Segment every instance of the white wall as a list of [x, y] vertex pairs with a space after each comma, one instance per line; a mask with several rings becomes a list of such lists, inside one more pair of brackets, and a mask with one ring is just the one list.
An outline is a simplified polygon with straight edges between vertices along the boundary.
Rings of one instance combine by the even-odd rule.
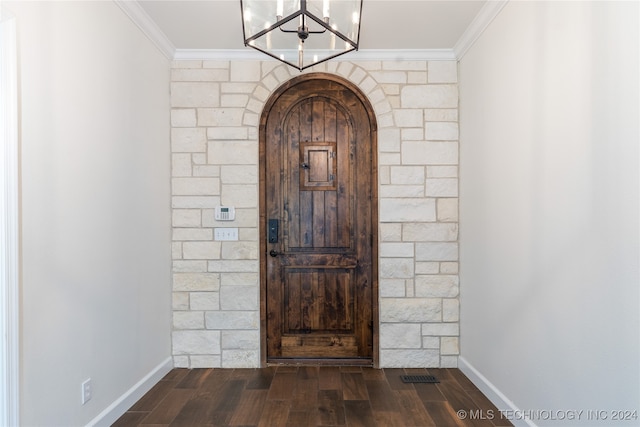
[[[638, 104], [639, 4], [635, 2], [510, 2], [460, 62], [461, 100], [461, 362], [474, 368], [521, 410], [638, 410], [640, 377], [639, 322], [639, 145]], [[575, 425], [613, 425], [611, 412], [606, 422], [588, 422], [585, 412]], [[532, 419], [538, 425], [569, 425], [569, 421]], [[620, 424], [637, 425], [637, 420]]]
[[[86, 425], [152, 370], [166, 363], [170, 354], [170, 224], [169, 201], [170, 154], [169, 141], [169, 61], [146, 39], [114, 2], [8, 2], [4, 4], [17, 16], [21, 119], [22, 286], [21, 305], [21, 425]], [[81, 406], [81, 382], [90, 377], [93, 384], [93, 400]]]

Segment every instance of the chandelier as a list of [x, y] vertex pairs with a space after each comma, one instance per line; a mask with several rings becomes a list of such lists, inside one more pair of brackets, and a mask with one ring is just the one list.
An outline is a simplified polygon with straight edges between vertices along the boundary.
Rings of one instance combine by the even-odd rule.
[[242, 14], [244, 41], [245, 45], [256, 49], [301, 71], [309, 67], [358, 49], [361, 13], [363, 0], [240, 0]]

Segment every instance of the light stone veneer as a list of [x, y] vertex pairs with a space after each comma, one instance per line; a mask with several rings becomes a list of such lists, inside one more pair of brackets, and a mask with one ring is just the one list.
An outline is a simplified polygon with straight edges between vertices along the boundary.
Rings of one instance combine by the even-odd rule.
[[[260, 361], [258, 190], [258, 122], [266, 101], [279, 86], [300, 73], [275, 61], [175, 61], [172, 68], [171, 101], [173, 260], [173, 354], [175, 367], [259, 367]], [[380, 367], [456, 367], [459, 349], [458, 218], [458, 100], [457, 65], [455, 61], [337, 61], [323, 64], [310, 70], [337, 74], [356, 84], [369, 99], [375, 110], [378, 128], [379, 259]], [[239, 241], [213, 241], [215, 227], [239, 227]], [[236, 219], [232, 222], [214, 221], [214, 208], [218, 205], [236, 206]]]

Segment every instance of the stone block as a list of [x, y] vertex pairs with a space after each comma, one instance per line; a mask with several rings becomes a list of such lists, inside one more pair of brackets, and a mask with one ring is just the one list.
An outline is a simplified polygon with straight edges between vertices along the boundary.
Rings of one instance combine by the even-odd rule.
[[175, 69], [171, 70], [171, 81], [176, 82], [219, 82], [228, 80], [228, 70], [224, 69]]
[[260, 367], [260, 357], [259, 350], [224, 350], [222, 354], [222, 367], [226, 369], [235, 368], [256, 368]]
[[205, 127], [232, 126], [242, 126], [242, 120], [244, 109], [238, 108], [231, 108], [228, 107], [224, 108], [197, 108], [197, 118], [198, 126]]
[[414, 257], [414, 247], [413, 243], [407, 243], [385, 242], [379, 244], [380, 257], [385, 258]]
[[439, 353], [437, 350], [418, 349], [398, 350], [389, 350], [380, 350], [380, 362], [381, 368], [436, 368], [440, 366]]
[[379, 291], [380, 297], [398, 297], [400, 298], [405, 296], [405, 283], [404, 279], [379, 279]]
[[379, 274], [380, 278], [409, 278], [414, 276], [414, 263], [413, 258], [381, 258], [379, 264]]
[[175, 311], [173, 314], [173, 328], [180, 330], [187, 330], [204, 329], [204, 312], [188, 311]]
[[440, 265], [440, 272], [443, 274], [458, 274], [459, 270], [459, 266], [458, 262], [441, 262]]
[[429, 322], [440, 321], [442, 316], [442, 308], [441, 299], [433, 298], [380, 298], [380, 320], [382, 323], [423, 322]]
[[226, 69], [229, 69], [230, 63], [230, 61], [224, 60], [204, 60], [202, 64], [202, 68]]
[[426, 181], [426, 186], [425, 190], [428, 197], [458, 197], [458, 182], [457, 178], [427, 178]]
[[440, 339], [439, 337], [435, 337], [423, 336], [422, 339], [422, 347], [426, 349], [440, 349]]
[[240, 272], [249, 272], [249, 273], [258, 271], [258, 262], [253, 260], [221, 260], [217, 261], [208, 261], [208, 271], [213, 272], [222, 272], [220, 273], [233, 272], [235, 273]]
[[417, 184], [422, 185], [425, 181], [425, 168], [422, 166], [391, 166], [390, 169], [390, 178], [391, 184], [402, 185], [406, 185]]
[[439, 298], [450, 298], [458, 296], [459, 292], [459, 283], [458, 276], [454, 275], [421, 275], [415, 277], [415, 293], [416, 297]]
[[458, 108], [458, 89], [457, 85], [407, 85], [402, 88], [401, 93], [401, 104], [402, 108]]
[[205, 273], [173, 273], [173, 287], [174, 291], [185, 291], [189, 292], [198, 291], [217, 291], [220, 287], [220, 278], [219, 274]]
[[454, 223], [407, 223], [403, 225], [402, 234], [402, 240], [405, 241], [425, 242], [432, 241], [456, 241], [458, 237], [458, 225]]
[[426, 122], [425, 127], [426, 139], [431, 141], [444, 140], [450, 141], [454, 140], [458, 140], [459, 136], [458, 123], [454, 122]]
[[221, 202], [226, 206], [234, 206], [237, 208], [252, 208], [258, 206], [258, 190], [257, 185], [235, 185], [227, 184], [223, 186], [221, 196]]
[[203, 197], [193, 196], [173, 196], [172, 199], [172, 208], [176, 209], [183, 208], [194, 208], [198, 209], [203, 208], [213, 208], [216, 206], [220, 205], [220, 200], [219, 196], [207, 196]]
[[222, 350], [234, 349], [257, 350], [260, 346], [260, 332], [257, 330], [225, 330], [221, 331], [222, 343]]
[[172, 177], [187, 177], [192, 175], [191, 154], [187, 153], [173, 153], [172, 156]]
[[458, 221], [458, 198], [441, 198], [437, 200], [437, 217], [438, 221]]
[[204, 61], [198, 60], [173, 60], [171, 63], [171, 69], [188, 68], [202, 68], [203, 62]]
[[223, 286], [255, 286], [257, 287], [260, 283], [260, 276], [256, 273], [227, 273], [222, 275], [220, 284]]
[[207, 148], [206, 132], [205, 129], [193, 128], [171, 128], [171, 149], [173, 153], [182, 152], [205, 152]]
[[426, 323], [422, 325], [422, 336], [459, 336], [459, 327], [458, 323]]
[[400, 85], [396, 84], [381, 84], [380, 86], [382, 90], [386, 96], [393, 95], [399, 95], [400, 93]]
[[371, 71], [370, 74], [376, 82], [380, 83], [384, 83], [407, 84], [407, 73], [403, 71]]
[[402, 230], [402, 224], [390, 223], [379, 223], [379, 240], [382, 242], [397, 242], [402, 240], [401, 236]]
[[195, 127], [197, 122], [196, 119], [196, 109], [171, 109], [171, 126], [175, 128], [176, 127]]
[[248, 95], [240, 94], [221, 94], [221, 107], [225, 107], [229, 108], [238, 107], [244, 108], [247, 104], [249, 99]]
[[213, 238], [213, 234], [212, 229], [194, 228], [173, 228], [172, 239], [178, 241], [211, 241]]
[[[214, 311], [220, 309], [220, 301], [221, 297], [219, 292], [191, 292], [190, 299], [190, 310]], [[202, 328], [204, 328], [204, 317], [203, 320], [203, 324]]]
[[258, 184], [258, 167], [255, 165], [239, 165], [229, 166], [225, 165], [220, 167], [220, 175], [222, 184]]
[[377, 86], [378, 82], [371, 77], [372, 76], [367, 76], [360, 84], [359, 86], [363, 93], [367, 94], [370, 92]]
[[379, 197], [384, 198], [396, 197], [413, 198], [418, 198], [423, 197], [425, 193], [425, 189], [424, 185], [380, 185]]
[[185, 331], [172, 331], [173, 355], [193, 355], [220, 354], [220, 331], [192, 331], [189, 330]]
[[256, 241], [251, 242], [247, 241], [226, 241], [222, 243], [222, 253], [221, 258], [226, 260], [237, 259], [245, 260], [250, 259], [258, 259], [258, 242]]
[[207, 178], [195, 177], [181, 178], [172, 178], [172, 195], [179, 195], [203, 196], [212, 195], [220, 195], [220, 182], [219, 178]]
[[422, 344], [421, 328], [420, 324], [409, 323], [391, 324], [383, 324], [380, 325], [380, 349], [391, 349], [414, 348], [421, 348]]
[[454, 242], [434, 242], [432, 243], [416, 243], [416, 261], [458, 261], [458, 243]]
[[437, 274], [440, 272], [439, 267], [440, 267], [440, 263], [436, 262], [416, 262], [415, 269], [415, 273], [418, 274]]
[[440, 367], [443, 368], [458, 368], [458, 357], [457, 355], [455, 356], [441, 356], [440, 359]]
[[356, 66], [352, 72], [349, 78], [353, 83], [358, 84], [367, 76], [367, 74], [361, 67], [357, 66]]
[[453, 298], [451, 299], [442, 299], [442, 318], [443, 322], [459, 322], [459, 302], [457, 298]]
[[254, 286], [221, 286], [220, 293], [220, 305], [222, 310], [258, 310], [258, 288]]
[[220, 89], [218, 83], [206, 82], [171, 82], [171, 107], [187, 107], [191, 108], [198, 107], [219, 107], [219, 95]]
[[171, 249], [172, 259], [177, 260], [182, 259], [182, 246], [181, 242], [172, 242]]
[[441, 355], [459, 355], [459, 337], [441, 337], [441, 346], [440, 351]]
[[258, 165], [258, 146], [257, 142], [251, 141], [210, 141], [208, 144], [208, 163], [220, 165]]
[[425, 71], [409, 71], [408, 74], [407, 79], [407, 83], [412, 84], [426, 84], [427, 82], [427, 72]]
[[423, 113], [422, 109], [399, 109], [394, 111], [393, 110], [394, 121], [397, 127], [415, 128], [424, 126], [423, 119]]
[[182, 260], [173, 260], [172, 271], [176, 273], [199, 272], [207, 272], [207, 261], [198, 261], [188, 260], [190, 261]]
[[201, 211], [198, 209], [172, 209], [172, 223], [173, 227], [200, 227], [201, 223]]
[[413, 141], [404, 141], [402, 144], [402, 164], [407, 165], [458, 165], [458, 146], [457, 142], [435, 142]]
[[256, 61], [231, 61], [230, 66], [230, 81], [235, 82], [259, 82], [261, 78], [261, 66], [260, 62]]
[[383, 152], [399, 152], [401, 145], [400, 133], [400, 129], [394, 128], [388, 128], [379, 130], [378, 137], [378, 142], [379, 150]]
[[172, 292], [172, 310], [189, 310], [189, 292]]
[[247, 83], [229, 82], [221, 83], [221, 93], [226, 94], [251, 94], [255, 89], [255, 83]]
[[451, 166], [427, 166], [427, 170], [426, 177], [429, 178], [458, 178], [458, 166], [453, 165]]
[[221, 368], [221, 355], [191, 355], [189, 368], [193, 369], [216, 368]]
[[402, 140], [405, 141], [419, 141], [424, 140], [424, 132], [423, 128], [402, 128], [401, 131]]
[[191, 259], [195, 260], [202, 259], [220, 259], [221, 253], [221, 246], [220, 242], [197, 242], [183, 242], [183, 255], [184, 259]]
[[435, 206], [435, 199], [413, 198], [394, 199], [390, 198], [380, 198], [380, 222], [410, 222], [435, 221], [436, 217]]
[[457, 61], [428, 61], [428, 83], [456, 83], [458, 80]]
[[211, 127], [207, 128], [207, 138], [210, 140], [244, 140], [248, 139], [248, 128], [240, 126], [235, 127]]
[[413, 61], [401, 60], [396, 61], [382, 61], [382, 70], [390, 70], [413, 71], [427, 71], [427, 62], [419, 60]]
[[452, 108], [448, 109], [425, 109], [424, 113], [426, 122], [458, 122], [458, 117], [459, 117], [457, 108]]
[[214, 165], [193, 165], [193, 176], [198, 177], [220, 177], [220, 166]]
[[250, 329], [257, 330], [259, 327], [259, 311], [213, 311], [205, 313], [205, 322], [207, 329], [223, 330], [242, 329]]
[[174, 368], [190, 368], [190, 365], [189, 356], [173, 356], [173, 364]]
[[390, 166], [380, 166], [378, 170], [378, 181], [379, 185], [389, 185], [391, 180], [390, 175]]

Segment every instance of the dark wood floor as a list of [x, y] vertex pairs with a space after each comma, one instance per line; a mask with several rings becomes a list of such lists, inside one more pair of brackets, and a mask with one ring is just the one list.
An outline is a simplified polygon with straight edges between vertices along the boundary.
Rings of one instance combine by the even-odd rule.
[[[512, 426], [509, 421], [501, 418], [500, 413], [458, 369], [388, 369], [380, 370], [363, 367], [288, 367], [257, 369], [174, 369], [115, 423], [115, 427], [136, 426], [259, 426], [269, 427], [344, 426], [349, 427], [438, 426]], [[401, 381], [400, 375], [433, 375], [441, 382], [437, 384], [406, 384]]]

